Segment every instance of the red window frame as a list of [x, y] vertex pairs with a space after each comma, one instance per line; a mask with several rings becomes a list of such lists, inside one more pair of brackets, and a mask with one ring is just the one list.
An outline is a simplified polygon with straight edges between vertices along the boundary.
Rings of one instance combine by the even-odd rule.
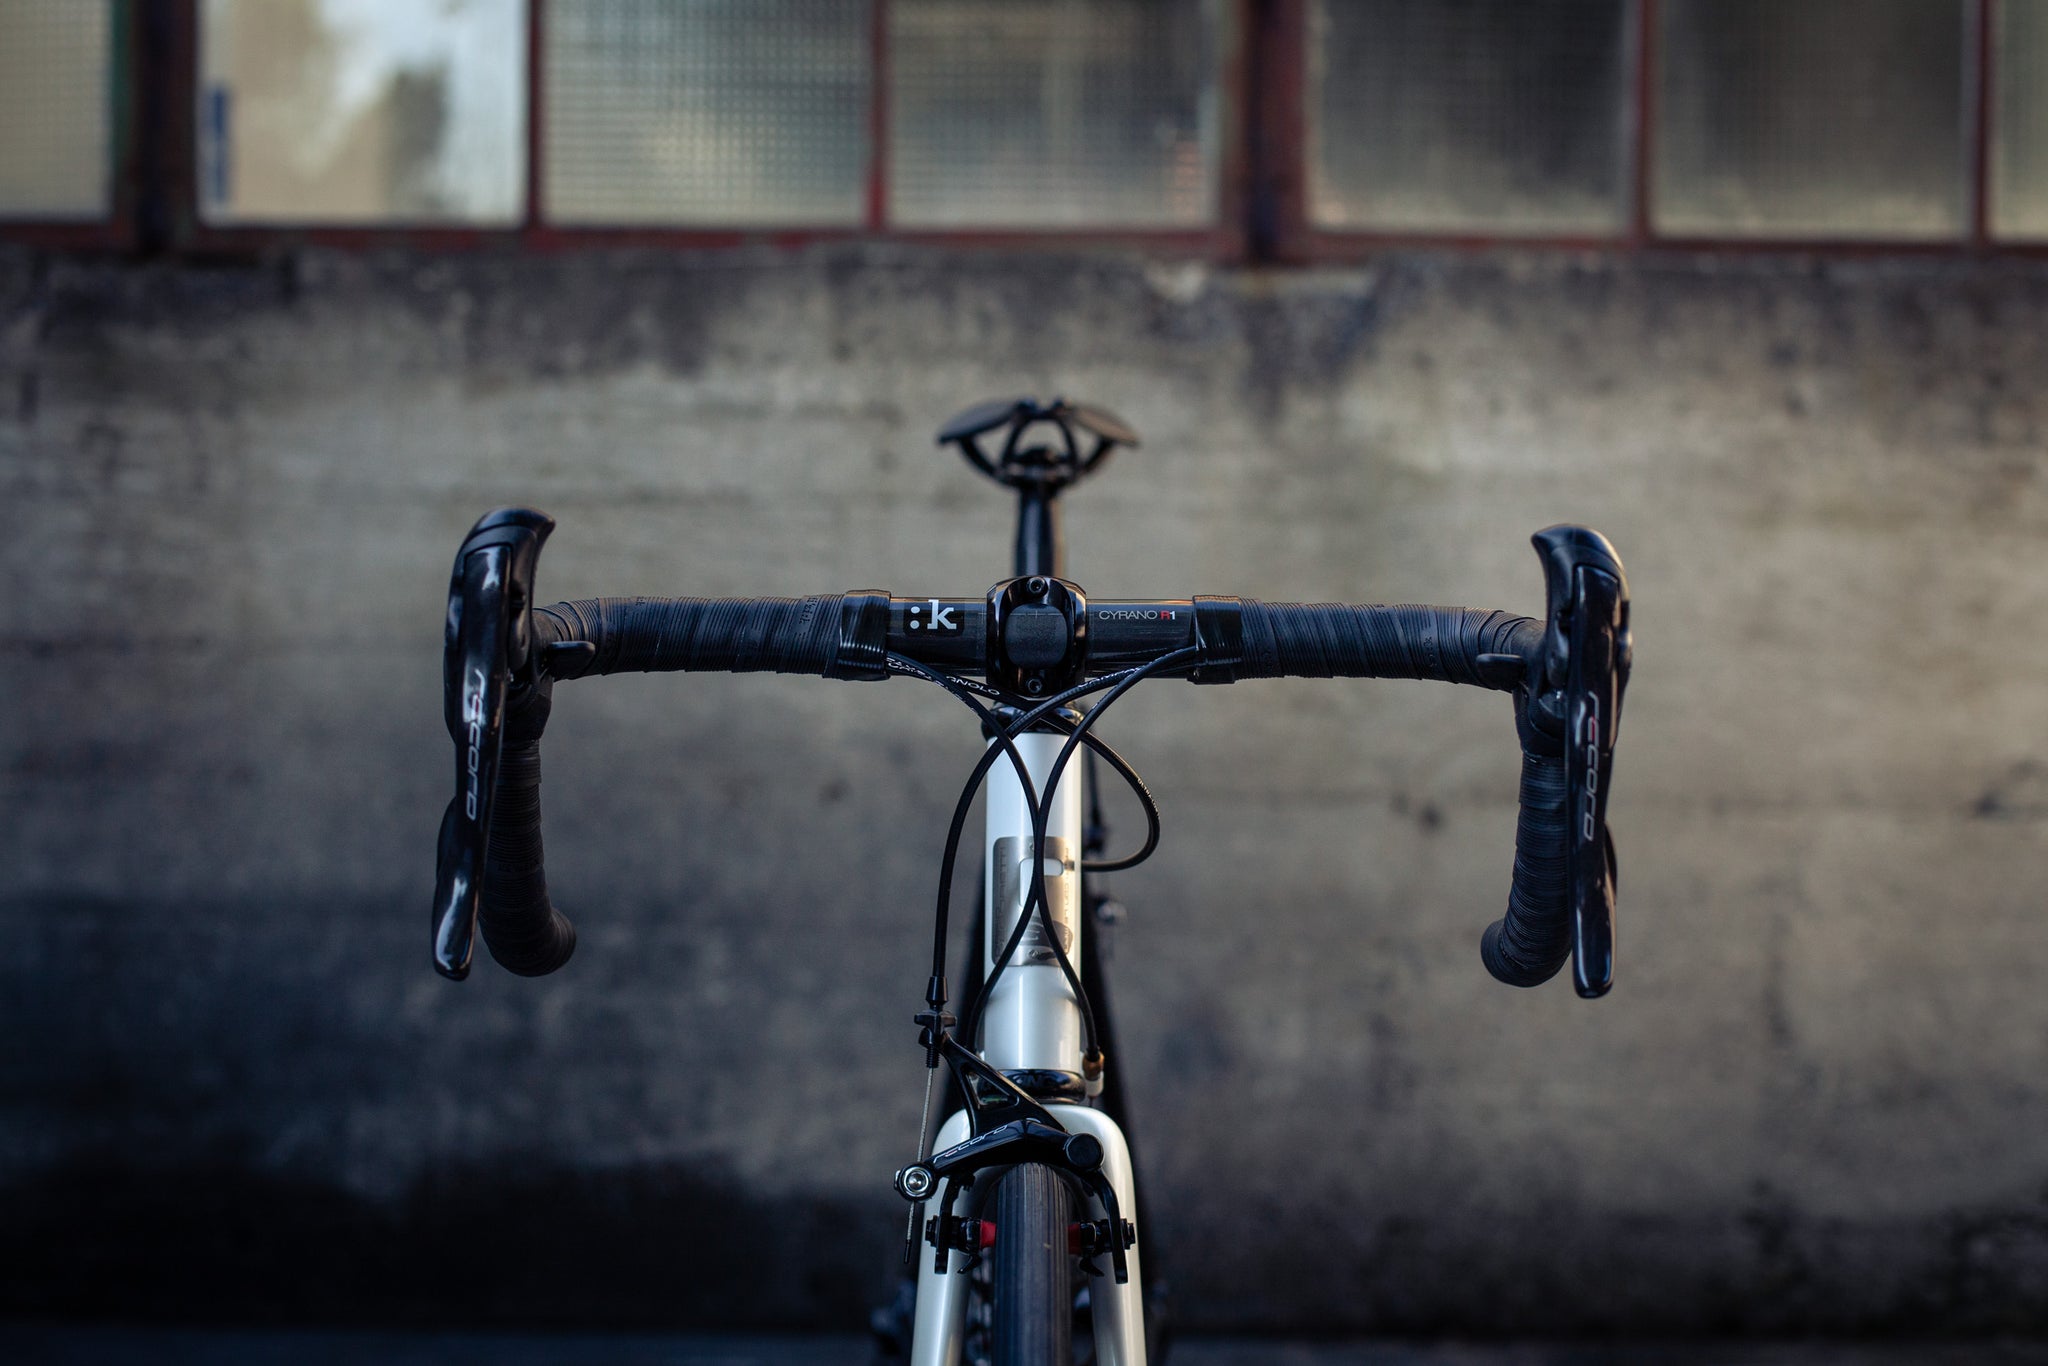
[[1720, 236], [1658, 233], [1653, 222], [1652, 188], [1658, 64], [1658, 0], [1634, 0], [1632, 70], [1630, 83], [1628, 221], [1624, 231], [1606, 234], [1380, 232], [1319, 227], [1309, 221], [1307, 200], [1308, 0], [1272, 0], [1261, 82], [1265, 191], [1273, 196], [1276, 230], [1272, 248], [1275, 259], [1297, 263], [1348, 260], [1395, 248], [1486, 250], [1508, 247], [1578, 251], [1731, 252], [1852, 256], [1991, 254], [2035, 255], [2048, 252], [2048, 243], [1995, 239], [1989, 229], [1989, 169], [1993, 83], [1996, 77], [1996, 0], [1966, 0], [1974, 30], [1974, 70], [1965, 84], [1970, 145], [1967, 149], [1967, 224], [1963, 235], [1939, 240], [1874, 237], [1770, 236]]
[[1069, 228], [906, 229], [887, 222], [889, 0], [873, 0], [871, 37], [874, 84], [869, 133], [872, 147], [862, 225], [840, 227], [563, 226], [547, 222], [542, 211], [546, 116], [544, 0], [528, 0], [526, 198], [517, 226], [411, 225], [213, 225], [200, 217], [196, 179], [199, 0], [117, 0], [112, 214], [102, 221], [0, 220], [0, 240], [53, 249], [243, 257], [299, 245], [362, 249], [565, 251], [593, 245], [689, 250], [869, 241], [1001, 249], [1121, 248], [1226, 262], [1304, 263], [1356, 260], [1389, 249], [1725, 252], [1852, 256], [1927, 255], [2048, 255], [2048, 241], [1999, 239], [1990, 234], [1990, 144], [1997, 65], [1996, 24], [2000, 0], [1967, 0], [1975, 27], [1974, 78], [1968, 83], [1968, 231], [1950, 240], [1664, 235], [1654, 229], [1651, 199], [1657, 83], [1658, 0], [1628, 0], [1635, 6], [1627, 227], [1611, 235], [1380, 231], [1320, 228], [1309, 222], [1306, 203], [1308, 7], [1312, 0], [1223, 0], [1233, 39], [1223, 53], [1217, 219], [1210, 227], [1186, 229]]
[[1237, 39], [1223, 53], [1217, 216], [1209, 227], [1180, 229], [1076, 228], [905, 229], [886, 221], [888, 130], [888, 0], [872, 0], [871, 45], [874, 83], [869, 115], [870, 160], [865, 197], [865, 220], [860, 226], [734, 227], [557, 225], [546, 220], [542, 207], [546, 124], [545, 53], [547, 0], [528, 0], [526, 86], [528, 101], [525, 204], [521, 223], [514, 227], [446, 225], [221, 225], [204, 223], [197, 208], [198, 0], [176, 0], [176, 48], [168, 55], [172, 72], [167, 194], [173, 204], [177, 246], [198, 254], [242, 254], [293, 244], [356, 248], [468, 249], [511, 246], [536, 251], [558, 251], [590, 246], [710, 249], [762, 244], [787, 248], [839, 241], [881, 241], [995, 248], [1124, 247], [1165, 254], [1236, 260], [1245, 254], [1245, 62], [1253, 0], [1223, 0]]

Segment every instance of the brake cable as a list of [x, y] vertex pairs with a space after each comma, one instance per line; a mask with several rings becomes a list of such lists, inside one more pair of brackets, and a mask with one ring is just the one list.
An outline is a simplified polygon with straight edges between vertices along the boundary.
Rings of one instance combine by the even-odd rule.
[[[1004, 750], [991, 744], [973, 770], [956, 805], [942, 861], [938, 897], [938, 921], [935, 931], [935, 976], [945, 972], [946, 924], [950, 914], [952, 879], [957, 866], [957, 854], [975, 794], [989, 768]], [[1115, 860], [1085, 860], [1081, 866], [1086, 871], [1102, 872], [1123, 870], [1141, 864], [1156, 850], [1161, 834], [1161, 818], [1155, 799], [1129, 762], [1090, 730], [1080, 731], [1092, 753], [1102, 755], [1125, 781], [1141, 803], [1147, 823], [1146, 838], [1135, 853]], [[1012, 733], [1020, 733], [1016, 727], [1047, 723], [1071, 736], [1079, 727], [1052, 709], [1082, 693], [1112, 686], [1124, 676], [1120, 674], [1093, 681], [1083, 689], [1072, 689], [1023, 715], [1013, 724]]]
[[[1084, 858], [1081, 867], [1086, 872], [1123, 871], [1143, 863], [1155, 852], [1161, 835], [1161, 820], [1156, 801], [1135, 769], [1109, 744], [1089, 730], [1085, 740], [1092, 760], [1099, 756], [1114, 769], [1141, 804], [1147, 826], [1146, 837], [1136, 852], [1116, 859]], [[1049, 724], [1071, 735], [1076, 725], [1053, 710], [1078, 697], [1114, 685], [1129, 669], [1088, 681], [1035, 705], [1020, 721]], [[1008, 705], [1011, 699], [999, 690], [974, 680], [955, 677], [952, 682], [972, 693]], [[886, 655], [886, 664], [894, 672], [935, 682], [923, 668], [899, 655]], [[972, 794], [999, 749], [988, 750], [956, 815], [963, 825]], [[1087, 820], [1098, 827], [1102, 824], [1099, 788], [1094, 784], [1091, 767], [1091, 812]], [[941, 887], [950, 886], [950, 869]]]
[[[1091, 731], [1085, 732], [1090, 762], [1090, 825], [1099, 830], [1103, 824], [1100, 792], [1092, 762], [1098, 756], [1108, 763], [1139, 801], [1146, 820], [1146, 836], [1136, 852], [1114, 859], [1084, 857], [1080, 867], [1086, 872], [1119, 872], [1141, 865], [1155, 852], [1162, 833], [1160, 813], [1154, 797], [1138, 773], [1114, 748]], [[1078, 697], [1111, 686], [1130, 670], [1125, 670], [1073, 687], [1035, 706], [1023, 719], [1035, 723], [1044, 722], [1072, 735], [1076, 726], [1053, 710]], [[976, 680], [954, 677], [953, 682], [970, 692], [1006, 705], [1011, 701], [1005, 693]], [[982, 767], [978, 769], [956, 815], [963, 824], [979, 781], [999, 750], [989, 749]], [[884, 659], [893, 672], [934, 681], [914, 662], [893, 654]], [[942, 877], [941, 901], [950, 889], [950, 866]]]
[[[1115, 681], [1105, 697], [1084, 715], [1058, 754], [1048, 773], [1046, 795], [1034, 807], [1033, 850], [1044, 850], [1053, 800], [1065, 768], [1097, 719], [1137, 683], [1176, 664], [1198, 660], [1202, 648], [1189, 646], [1109, 677]], [[1037, 881], [1037, 904], [1049, 943], [1082, 1011], [1086, 1048], [1085, 1061], [1094, 1065], [1094, 1075], [1099, 1076], [1102, 1063], [1092, 1005], [1050, 920], [1050, 911], [1045, 898], [1042, 862]], [[998, 980], [1021, 943], [1032, 905], [1028, 899], [1025, 911], [961, 1021], [961, 1033], [972, 1042], [983, 1011]]]
[[[890, 654], [890, 666], [943, 686], [976, 713], [1017, 769], [1033, 812], [1033, 848], [1043, 849], [1060, 776], [1079, 744], [1103, 755], [1130, 785], [1146, 810], [1149, 835], [1137, 853], [1122, 859], [1085, 862], [1086, 868], [1111, 869], [1133, 867], [1153, 852], [1159, 839], [1158, 807], [1132, 767], [1091, 732], [1097, 717], [1139, 681], [1196, 656], [1192, 647], [1116, 673], [1080, 683], [1034, 706], [1006, 726], [997, 726], [991, 714], [968, 693], [995, 693], [984, 685], [940, 675], [912, 660]], [[1042, 867], [1030, 884], [1022, 914], [962, 1021], [962, 1035], [971, 1041], [991, 991], [1014, 956], [1036, 912], [1081, 1011], [1088, 1061], [1099, 1068], [1101, 1055], [1092, 1004], [1051, 924]], [[934, 940], [934, 966], [928, 1000], [935, 1018], [942, 1004], [952, 880], [960, 842], [973, 797], [999, 751], [992, 745], [975, 767], [957, 804], [942, 864]], [[1046, 719], [1069, 736], [1051, 770], [1048, 792], [1041, 798], [1011, 739]], [[1108, 688], [1110, 695], [1074, 724], [1057, 715], [1057, 709], [1078, 697]], [[928, 1066], [936, 1065], [928, 1050]]]
[[[1069, 689], [1019, 717], [1011, 726], [1005, 727], [968, 693], [979, 692], [1000, 698], [1004, 695], [978, 684], [931, 671], [918, 662], [890, 652], [886, 659], [899, 670], [943, 687], [975, 712], [994, 744], [985, 749], [957, 803], [942, 859], [935, 929], [932, 981], [927, 1000], [935, 1011], [943, 1002], [951, 886], [960, 841], [973, 799], [984, 776], [1000, 753], [1009, 756], [1034, 813], [1038, 805], [1036, 787], [1013, 739], [1042, 718], [1043, 714], [1080, 695], [1114, 685], [1124, 674], [1093, 680]], [[1038, 895], [1041, 880], [1033, 880], [1031, 895]]]
[[[1067, 702], [1091, 692], [1132, 684], [1152, 666], [1142, 666], [1080, 683], [1031, 708], [1005, 727], [970, 694], [994, 690], [932, 671], [921, 664], [892, 652], [886, 658], [895, 669], [940, 685], [974, 711], [997, 744], [989, 746], [975, 768], [958, 801], [942, 861], [939, 898], [935, 920], [933, 969], [926, 996], [931, 1022], [926, 1037], [928, 1070], [937, 1066], [937, 1030], [946, 996], [945, 970], [952, 881], [959, 846], [975, 792], [998, 753], [1009, 755], [1034, 814], [1034, 848], [1043, 848], [1051, 798], [1041, 803], [1028, 769], [1013, 739]], [[1026, 902], [1011, 939], [977, 999], [976, 1016], [990, 980], [1001, 974], [1031, 921], [1033, 910], [1045, 908], [1043, 871], [1030, 882]], [[1079, 1004], [1089, 1056], [1100, 1056], [1092, 1004], [1069, 966], [1066, 972]], [[1140, 790], [1155, 831], [1143, 854], [1156, 844], [1157, 809], [1148, 791]], [[1068, 732], [1088, 736], [1088, 717]], [[1118, 755], [1113, 758], [1118, 768], [1136, 774]]]
[[[1147, 826], [1146, 837], [1136, 852], [1116, 859], [1084, 858], [1081, 867], [1086, 872], [1123, 871], [1143, 863], [1155, 852], [1161, 835], [1161, 820], [1156, 801], [1135, 769], [1109, 744], [1089, 730], [1085, 740], [1091, 758], [1100, 757], [1114, 769], [1141, 804]], [[1076, 698], [1112, 685], [1130, 671], [1124, 670], [1086, 682], [1037, 704], [1020, 720], [1051, 725], [1070, 735], [1076, 726], [1053, 710]], [[1008, 705], [1011, 699], [999, 690], [974, 680], [955, 677], [952, 682], [977, 695]], [[884, 659], [893, 672], [936, 682], [915, 662], [891, 653]], [[993, 748], [987, 752], [956, 815], [963, 822], [980, 779], [999, 751]], [[1102, 825], [1099, 787], [1095, 786], [1091, 769], [1089, 822], [1098, 827]], [[950, 869], [941, 887], [950, 886]]]
[[[934, 930], [933, 981], [942, 984], [945, 975], [952, 886], [959, 848], [975, 794], [989, 768], [1006, 749], [993, 744], [986, 749], [961, 792], [949, 830], [941, 866]], [[1130, 785], [1143, 806], [1147, 822], [1147, 838], [1136, 853], [1120, 860], [1083, 862], [1089, 871], [1114, 871], [1138, 865], [1156, 849], [1160, 836], [1160, 816], [1156, 802], [1128, 761], [1090, 731], [1083, 731], [1092, 752], [1101, 753]], [[1071, 735], [1077, 726], [1057, 714], [1057, 709], [1085, 694], [1115, 686], [1134, 670], [1125, 670], [1079, 684], [1043, 701], [1018, 717], [1009, 729], [1013, 735], [1044, 720]], [[970, 680], [934, 675], [917, 662], [892, 655], [887, 658], [896, 671], [936, 683], [959, 696], [962, 690], [1008, 701], [1002, 693]], [[992, 732], [1000, 729], [986, 711], [962, 697]], [[1035, 787], [1027, 777], [1024, 784], [1036, 807]]]

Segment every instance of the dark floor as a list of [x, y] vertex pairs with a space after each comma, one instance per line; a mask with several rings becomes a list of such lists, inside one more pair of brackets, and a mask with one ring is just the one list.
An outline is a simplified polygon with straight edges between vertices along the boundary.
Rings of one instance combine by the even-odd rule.
[[[235, 1366], [641, 1366], [870, 1366], [866, 1340], [854, 1337], [514, 1335], [285, 1331], [212, 1331], [89, 1326], [0, 1324], [0, 1361], [27, 1366], [198, 1366], [203, 1362]], [[1315, 1344], [1243, 1339], [1199, 1339], [1176, 1345], [1171, 1366], [1632, 1366], [1636, 1363], [1708, 1366], [2048, 1366], [2048, 1343], [1772, 1344], [1409, 1344], [1382, 1342]]]

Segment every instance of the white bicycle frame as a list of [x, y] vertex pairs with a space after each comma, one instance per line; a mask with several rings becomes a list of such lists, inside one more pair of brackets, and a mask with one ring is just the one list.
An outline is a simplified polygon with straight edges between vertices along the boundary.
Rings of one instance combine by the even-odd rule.
[[[1026, 933], [986, 1004], [982, 1029], [984, 1059], [998, 1070], [1082, 1074], [1083, 1040], [1079, 1004], [1038, 923]], [[988, 772], [984, 846], [984, 971], [988, 971], [1012, 932], [1032, 884], [1032, 812], [1013, 765], [1000, 759]], [[1081, 970], [1081, 874], [1085, 765], [1070, 761], [1050, 811], [1044, 859], [1048, 912], [1077, 976]], [[941, 1273], [921, 1242], [911, 1366], [962, 1366], [969, 1285], [966, 1254], [954, 1251]], [[1128, 1282], [1119, 1285], [1106, 1267], [1089, 1281], [1098, 1366], [1146, 1366], [1140, 1248], [1128, 1251]], [[1064, 1128], [1099, 1139], [1104, 1152], [1103, 1171], [1118, 1199], [1121, 1217], [1136, 1222], [1138, 1207], [1128, 1142], [1112, 1118], [1083, 1104], [1050, 1100], [1044, 1102]], [[1030, 733], [1015, 739], [1035, 786], [1042, 788], [1067, 737], [1057, 733]], [[933, 1151], [941, 1152], [969, 1137], [969, 1118], [964, 1112], [952, 1114], [939, 1129]], [[1090, 1199], [1087, 1219], [1107, 1216], [1099, 1201]], [[964, 1212], [969, 1196], [963, 1191], [955, 1208]]]

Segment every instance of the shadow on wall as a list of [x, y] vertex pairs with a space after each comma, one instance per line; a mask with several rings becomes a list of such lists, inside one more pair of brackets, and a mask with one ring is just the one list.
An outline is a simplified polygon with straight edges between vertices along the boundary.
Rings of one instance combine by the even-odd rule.
[[[894, 1200], [761, 1196], [690, 1163], [601, 1171], [498, 1162], [435, 1169], [397, 1201], [371, 1200], [332, 1185], [265, 1174], [245, 1153], [214, 1162], [144, 1170], [125, 1157], [79, 1158], [0, 1194], [0, 1257], [11, 1269], [0, 1310], [34, 1318], [449, 1326], [478, 1323], [531, 1328], [751, 1328], [849, 1332], [893, 1294], [902, 1206]], [[1786, 1194], [1761, 1186], [1731, 1218], [1721, 1246], [1702, 1254], [1696, 1228], [1667, 1220], [1587, 1221], [1567, 1211], [1503, 1214], [1490, 1245], [1471, 1231], [1397, 1220], [1363, 1231], [1366, 1252], [1332, 1268], [1318, 1258], [1320, 1231], [1311, 1223], [1236, 1270], [1246, 1295], [1224, 1306], [1173, 1298], [1172, 1322], [1201, 1332], [1224, 1322], [1242, 1331], [1301, 1332], [1300, 1314], [1274, 1311], [1272, 1282], [1330, 1283], [1348, 1309], [1323, 1318], [1348, 1333], [1577, 1336], [1629, 1334], [1654, 1321], [1663, 1334], [1708, 1337], [1814, 1333], [1960, 1336], [2041, 1331], [2033, 1309], [2048, 1273], [2048, 1198], [2032, 1211], [1990, 1210], [1953, 1214], [1924, 1262], [1902, 1269], [1894, 1244], [1918, 1244], [1921, 1230], [1812, 1219]], [[1168, 1239], [1162, 1249], [1169, 1268], [1214, 1254]], [[1546, 1241], [1552, 1255], [1535, 1264], [1510, 1251]], [[1588, 1281], [1609, 1287], [1599, 1300], [1577, 1292]]]
[[76, 1160], [0, 1195], [0, 1256], [11, 1268], [3, 1304], [9, 1313], [58, 1318], [114, 1316], [194, 1322], [501, 1324], [537, 1327], [718, 1325], [780, 1329], [849, 1329], [886, 1298], [886, 1211], [828, 1198], [761, 1199], [696, 1167], [677, 1164], [612, 1171], [529, 1168], [503, 1162], [435, 1170], [396, 1202], [371, 1201], [331, 1185], [263, 1173], [246, 1153], [204, 1164], [142, 1171], [126, 1156]]

